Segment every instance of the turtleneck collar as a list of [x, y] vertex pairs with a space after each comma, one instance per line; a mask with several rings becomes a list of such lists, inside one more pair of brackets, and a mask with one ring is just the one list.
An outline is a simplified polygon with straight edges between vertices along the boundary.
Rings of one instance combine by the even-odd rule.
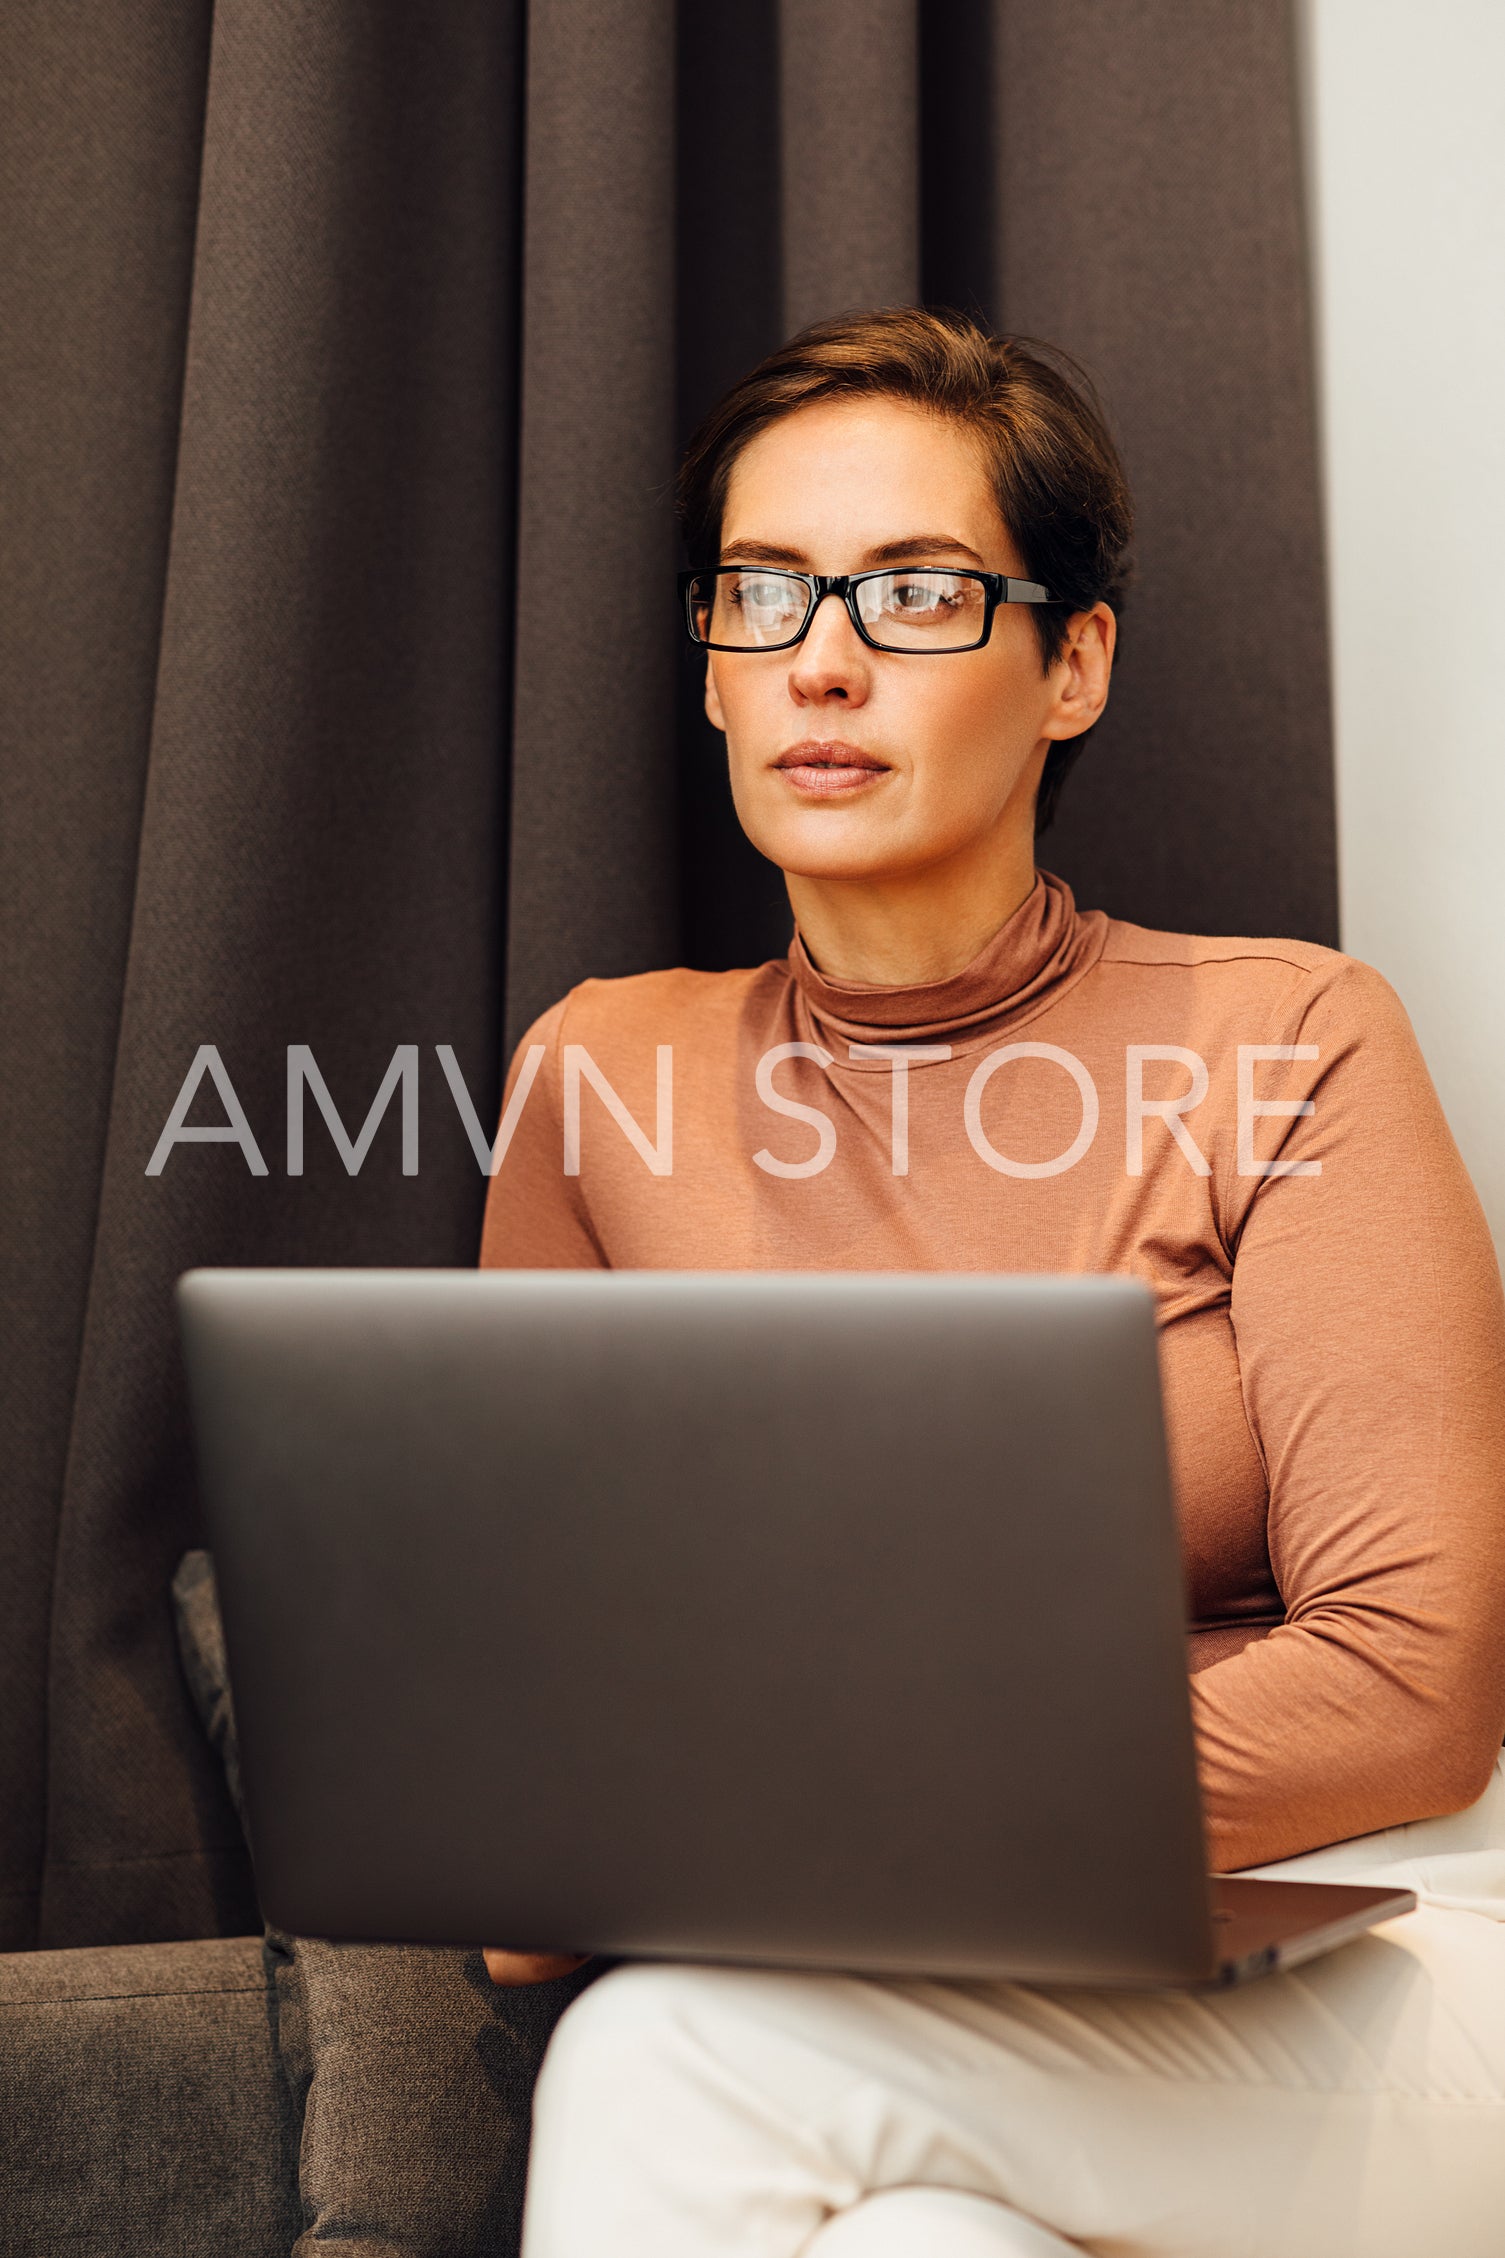
[[968, 1038], [968, 1047], [1002, 1034], [1057, 1000], [1098, 958], [1106, 941], [1107, 919], [1101, 912], [1077, 913], [1070, 887], [1042, 870], [1026, 899], [964, 970], [944, 980], [899, 987], [835, 980], [817, 971], [797, 930], [788, 954], [789, 970], [813, 1022], [827, 1035], [848, 1043], [880, 1040], [914, 1042]]

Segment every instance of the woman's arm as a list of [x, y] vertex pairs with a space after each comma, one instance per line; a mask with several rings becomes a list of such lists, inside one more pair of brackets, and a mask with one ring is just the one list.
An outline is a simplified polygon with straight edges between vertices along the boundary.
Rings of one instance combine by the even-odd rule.
[[[1269, 1558], [1287, 1611], [1283, 1626], [1195, 1677], [1192, 1694], [1214, 1866], [1225, 1872], [1394, 1824], [1459, 1809], [1482, 1793], [1505, 1731], [1505, 1307], [1491, 1238], [1398, 998], [1370, 968], [1339, 958], [1305, 983], [1303, 997], [1272, 1041], [1317, 1045], [1318, 1059], [1300, 1071], [1315, 1110], [1285, 1125], [1263, 1120], [1259, 1156], [1320, 1162], [1321, 1174], [1231, 1181], [1235, 1249], [1231, 1306], [1249, 1425], [1269, 1477]], [[1262, 1089], [1297, 1089], [1297, 1069], [1261, 1066]]]
[[520, 1041], [507, 1074], [502, 1111], [503, 1126], [516, 1105], [505, 1152], [491, 1183], [484, 1219], [480, 1261], [481, 1267], [526, 1268], [610, 1268], [592, 1228], [577, 1177], [565, 1176], [560, 1057], [568, 995], [538, 1019]]

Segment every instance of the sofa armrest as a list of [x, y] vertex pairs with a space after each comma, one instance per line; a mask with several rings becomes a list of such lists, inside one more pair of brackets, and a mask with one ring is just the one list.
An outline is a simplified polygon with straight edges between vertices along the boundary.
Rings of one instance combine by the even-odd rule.
[[269, 2033], [260, 1939], [250, 1938], [0, 1955], [0, 2209], [7, 2246], [42, 2258], [286, 2258], [299, 2229], [294, 2160], [288, 2157], [280, 2076]]

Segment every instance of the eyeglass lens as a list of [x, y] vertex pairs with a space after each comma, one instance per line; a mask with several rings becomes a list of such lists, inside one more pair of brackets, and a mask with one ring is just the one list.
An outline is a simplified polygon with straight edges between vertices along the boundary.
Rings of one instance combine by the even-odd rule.
[[[853, 592], [864, 628], [880, 646], [898, 650], [944, 650], [966, 648], [980, 642], [986, 615], [986, 596], [982, 583], [968, 575], [931, 568], [906, 568], [861, 579]], [[752, 568], [704, 575], [693, 584], [691, 600], [695, 631], [701, 641], [752, 650], [787, 644], [800, 634], [813, 599], [808, 584], [790, 574]]]

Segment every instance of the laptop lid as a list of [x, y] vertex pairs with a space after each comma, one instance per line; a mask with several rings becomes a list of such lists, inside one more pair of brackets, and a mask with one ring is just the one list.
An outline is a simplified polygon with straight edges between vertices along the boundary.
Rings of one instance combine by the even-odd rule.
[[1183, 1578], [1163, 1444], [1152, 1297], [1130, 1279], [978, 1275], [200, 1271], [178, 1289], [207, 1514], [221, 1585], [258, 1882], [269, 1918], [307, 1935], [716, 1957], [872, 1971], [1141, 1983], [1204, 1979], [1215, 1966], [1185, 1674]]

